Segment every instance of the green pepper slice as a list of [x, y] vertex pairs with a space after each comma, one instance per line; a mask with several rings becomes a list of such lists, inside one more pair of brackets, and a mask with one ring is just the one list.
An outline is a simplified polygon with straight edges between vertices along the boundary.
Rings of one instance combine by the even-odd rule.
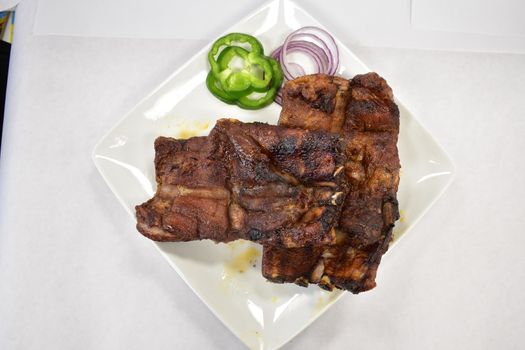
[[237, 42], [241, 43], [245, 43], [249, 45], [251, 49], [250, 51], [256, 54], [263, 55], [264, 53], [263, 47], [261, 43], [253, 36], [241, 33], [230, 33], [220, 38], [214, 42], [211, 49], [208, 54], [208, 59], [212, 67], [212, 70], [219, 70], [217, 60], [216, 62], [215, 57], [223, 46], [234, 46], [233, 43]]
[[249, 52], [242, 47], [234, 46], [228, 46], [222, 50], [217, 59], [217, 62], [219, 67], [219, 71], [223, 71], [230, 68], [230, 64], [236, 57], [240, 57], [244, 61], [248, 56]]
[[259, 109], [264, 107], [268, 105], [273, 102], [275, 97], [279, 90], [283, 81], [283, 73], [281, 68], [278, 62], [272, 58], [269, 58], [269, 62], [272, 68], [273, 74], [273, 81], [269, 90], [265, 94], [258, 98], [253, 99], [249, 97], [251, 95], [249, 94], [240, 97], [236, 102], [238, 106], [244, 109]]
[[[246, 34], [236, 33], [231, 33], [217, 40], [213, 45], [208, 55], [208, 59], [212, 68], [212, 71], [216, 79], [220, 81], [223, 89], [228, 92], [236, 92], [243, 91], [251, 87], [258, 90], [266, 90], [271, 83], [273, 71], [268, 59], [263, 54], [263, 50], [262, 46], [258, 40], [252, 36]], [[244, 67], [242, 69], [231, 67], [230, 64], [237, 56], [242, 59]], [[231, 46], [234, 42], [247, 43], [251, 46], [251, 52], [239, 46]], [[215, 59], [216, 55], [224, 45], [228, 46], [220, 52], [219, 56]], [[258, 68], [261, 72], [256, 72]]]
[[222, 50], [217, 59], [219, 70], [218, 75], [214, 74], [215, 78], [219, 81], [223, 89], [230, 92], [237, 92], [247, 90], [251, 85], [250, 76], [245, 70], [237, 70], [229, 65], [235, 58], [239, 57], [243, 61], [243, 65], [245, 65], [249, 52], [240, 47], [234, 46], [229, 46]]
[[254, 90], [248, 89], [244, 91], [240, 92], [225, 92], [220, 83], [214, 76], [211, 71], [207, 74], [206, 84], [207, 88], [215, 97], [224, 102], [228, 104], [236, 104], [239, 98], [251, 93]]

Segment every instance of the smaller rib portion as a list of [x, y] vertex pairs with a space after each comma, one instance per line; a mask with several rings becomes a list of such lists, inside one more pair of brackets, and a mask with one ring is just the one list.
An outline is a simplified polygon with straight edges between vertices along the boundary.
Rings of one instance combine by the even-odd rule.
[[208, 137], [197, 137], [186, 140], [159, 137], [155, 143], [155, 167], [158, 186], [156, 195], [145, 203], [136, 207], [138, 231], [151, 239], [161, 241], [187, 241], [203, 239], [211, 239], [217, 242], [226, 242], [237, 239], [247, 239], [271, 245], [278, 245], [291, 248], [317, 244], [330, 244], [335, 242], [334, 224], [338, 221], [342, 203], [347, 191], [345, 178], [342, 171], [346, 159], [342, 150], [343, 145], [337, 134], [279, 127], [260, 123], [243, 123], [230, 119], [221, 119]]

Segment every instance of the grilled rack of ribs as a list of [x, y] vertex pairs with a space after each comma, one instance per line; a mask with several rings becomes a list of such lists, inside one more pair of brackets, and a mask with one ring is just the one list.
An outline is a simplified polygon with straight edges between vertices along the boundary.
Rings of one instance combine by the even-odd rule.
[[278, 126], [256, 123], [243, 123], [230, 119], [220, 119], [209, 136], [182, 140], [160, 137], [155, 141], [155, 168], [158, 187], [154, 198], [136, 207], [138, 231], [156, 241], [183, 241], [211, 239], [217, 242], [227, 242], [238, 239], [247, 239], [264, 244], [262, 273], [268, 280], [281, 283], [290, 282], [305, 286], [311, 283], [328, 290], [338, 288], [357, 293], [373, 288], [378, 266], [391, 241], [394, 223], [399, 218], [397, 196], [400, 164], [396, 144], [399, 131], [399, 111], [394, 101], [392, 91], [384, 79], [374, 72], [347, 79], [319, 74], [303, 77], [287, 82], [283, 89], [283, 106]]
[[148, 238], [158, 241], [184, 241], [211, 239], [217, 242], [226, 242], [238, 239], [246, 239], [266, 244], [290, 248], [335, 243], [335, 228], [347, 190], [347, 183], [343, 171], [346, 160], [339, 135], [327, 132], [288, 128], [258, 123], [244, 123], [231, 119], [220, 119], [208, 137], [195, 137], [184, 141], [160, 136], [155, 142], [155, 164], [157, 191], [153, 198], [136, 207], [137, 229]]
[[320, 245], [290, 249], [284, 247], [264, 245], [263, 258], [263, 275], [273, 282], [293, 282], [305, 286], [312, 282], [329, 291], [335, 287], [357, 293], [376, 287], [375, 278], [378, 266], [391, 240], [394, 223], [399, 217], [396, 195], [399, 181], [400, 164], [396, 145], [399, 129], [399, 111], [393, 99], [392, 91], [384, 79], [374, 72], [354, 77], [351, 81], [324, 75], [306, 76], [287, 82], [283, 89], [283, 105], [279, 125], [289, 127], [336, 132], [342, 136], [347, 160], [344, 171], [350, 188], [345, 200], [337, 228], [336, 244]]

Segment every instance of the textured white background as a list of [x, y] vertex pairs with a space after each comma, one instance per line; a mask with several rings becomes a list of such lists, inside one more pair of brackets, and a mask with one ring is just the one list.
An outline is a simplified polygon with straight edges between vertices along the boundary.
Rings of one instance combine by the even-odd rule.
[[[243, 345], [217, 320], [181, 280], [149, 242], [136, 233], [133, 224], [96, 171], [89, 156], [96, 141], [128, 111], [133, 105], [206, 43], [201, 41], [52, 37], [31, 35], [36, 5], [28, 0], [19, 5], [13, 49], [0, 168], [0, 349], [243, 349]], [[350, 46], [365, 63], [386, 77], [396, 93], [449, 152], [457, 167], [457, 176], [451, 187], [415, 228], [386, 255], [379, 272], [377, 289], [357, 296], [349, 294], [284, 349], [516, 349], [525, 347], [525, 253], [525, 185], [525, 55], [438, 52]]]
[[[525, 7], [523, 0], [325, 0], [295, 0], [314, 15], [322, 23], [329, 27], [338, 38], [349, 44], [380, 47], [496, 52], [525, 53], [525, 22], [523, 18]], [[211, 39], [231, 26], [243, 14], [247, 14], [266, 0], [197, 0], [187, 6], [184, 0], [91, 0], [87, 1], [57, 0], [38, 0], [38, 10], [34, 22], [34, 34], [67, 35], [94, 37], [113, 37], [175, 39]]]

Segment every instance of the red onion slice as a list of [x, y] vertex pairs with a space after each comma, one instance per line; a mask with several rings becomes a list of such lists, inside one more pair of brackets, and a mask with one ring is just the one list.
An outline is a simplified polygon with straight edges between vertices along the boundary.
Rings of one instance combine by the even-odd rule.
[[[288, 57], [290, 53], [295, 52], [302, 53], [311, 59], [314, 64], [314, 70], [313, 74], [322, 73], [330, 75], [334, 75], [339, 68], [339, 50], [334, 38], [326, 30], [312, 26], [306, 26], [295, 31], [289, 34], [282, 45], [272, 52], [271, 57], [275, 58], [281, 65], [285, 80], [291, 80], [306, 74], [304, 67], [296, 62], [291, 62]], [[281, 105], [282, 99], [280, 91], [276, 97], [275, 101]]]
[[327, 74], [332, 75], [336, 73], [339, 67], [339, 50], [336, 42], [333, 36], [332, 36], [325, 30], [321, 28], [312, 26], [307, 26], [309, 27], [304, 27], [300, 29], [301, 33], [305, 34], [307, 33], [316, 37], [323, 43], [327, 45], [327, 53], [332, 57], [331, 68]]

